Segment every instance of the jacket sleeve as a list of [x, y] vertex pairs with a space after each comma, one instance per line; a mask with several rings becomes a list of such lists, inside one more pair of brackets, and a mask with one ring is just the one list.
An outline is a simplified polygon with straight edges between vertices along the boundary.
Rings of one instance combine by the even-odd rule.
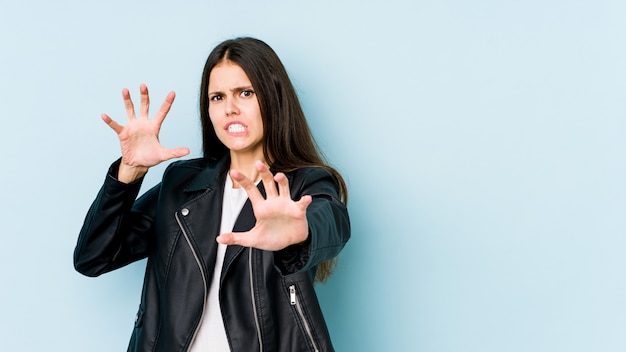
[[[292, 192], [292, 198], [297, 199], [305, 195], [311, 195], [313, 200], [307, 209], [306, 215], [309, 228], [309, 236], [303, 244], [290, 246], [275, 253], [275, 264], [284, 275], [302, 271], [308, 271], [321, 263], [338, 255], [351, 236], [350, 223], [346, 206], [339, 200], [338, 189], [335, 179], [329, 171], [319, 168], [307, 168], [297, 172], [292, 181], [296, 187]], [[298, 178], [304, 178], [301, 182]]]
[[127, 184], [118, 181], [116, 177], [120, 161], [118, 160], [110, 168], [104, 183], [86, 215], [74, 252], [74, 265], [76, 270], [86, 276], [95, 277], [146, 257], [150, 249], [154, 219], [155, 205], [158, 198], [159, 186], [153, 187], [136, 201], [143, 179]]

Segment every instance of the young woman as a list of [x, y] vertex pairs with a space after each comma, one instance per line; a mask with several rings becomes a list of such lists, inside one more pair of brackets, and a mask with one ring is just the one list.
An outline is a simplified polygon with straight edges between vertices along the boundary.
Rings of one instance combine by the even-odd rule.
[[165, 171], [161, 182], [137, 199], [142, 180], [149, 168], [164, 161], [188, 155], [187, 148], [166, 149], [159, 144], [158, 133], [176, 95], [170, 92], [153, 120], [148, 118], [149, 97], [146, 85], [140, 87], [141, 102], [138, 117], [127, 89], [122, 90], [128, 119], [123, 127], [105, 114], [101, 117], [118, 134], [123, 156], [111, 166], [103, 186], [89, 210], [79, 236], [74, 255], [75, 269], [86, 276], [97, 276], [143, 258], [148, 258], [140, 305], [128, 351], [330, 351], [334, 349], [313, 287], [314, 280], [323, 281], [329, 277], [334, 260], [350, 237], [350, 224], [346, 207], [347, 189], [339, 173], [324, 163], [315, 145], [294, 89], [282, 64], [273, 50], [262, 41], [251, 38], [239, 38], [221, 43], [209, 54], [202, 77], [200, 104], [204, 158], [173, 162]]

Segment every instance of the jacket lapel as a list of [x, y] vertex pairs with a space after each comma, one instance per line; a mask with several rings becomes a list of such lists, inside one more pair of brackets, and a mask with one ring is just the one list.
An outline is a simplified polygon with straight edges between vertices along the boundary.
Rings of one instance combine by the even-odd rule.
[[[184, 221], [189, 229], [190, 235], [203, 261], [203, 265], [207, 271], [207, 280], [211, 281], [217, 250], [217, 243], [215, 239], [219, 234], [221, 223], [223, 196], [226, 173], [222, 172], [224, 160], [202, 170], [195, 179], [190, 182], [184, 191], [191, 192], [206, 191], [186, 204], [182, 208], [188, 208], [189, 212]], [[254, 227], [256, 220], [249, 198], [245, 203], [233, 227], [233, 232], [246, 232]], [[231, 265], [246, 248], [238, 245], [227, 246], [221, 276], [225, 277]], [[265, 192], [262, 182], [258, 186], [260, 193], [265, 197]]]
[[215, 239], [219, 233], [224, 189], [225, 173], [221, 172], [223, 163], [223, 160], [205, 168], [185, 187], [184, 192], [191, 196], [191, 200], [185, 203], [178, 211], [183, 215], [182, 220], [186, 227], [191, 241], [197, 254], [201, 261], [205, 271], [207, 279], [207, 286], [210, 282], [213, 274], [217, 250], [217, 243]]
[[[233, 232], [244, 232], [249, 230], [255, 225], [256, 221], [253, 212], [251, 204], [249, 198], [245, 203], [239, 215], [233, 228]], [[224, 264], [222, 269], [221, 278], [223, 279], [228, 271], [231, 265], [238, 256], [243, 252], [246, 247], [238, 246], [240, 245], [231, 245], [227, 247], [224, 259]]]
[[[256, 220], [250, 200], [248, 199], [245, 203], [237, 219], [233, 228], [233, 232], [245, 232], [250, 230], [256, 225]], [[221, 277], [224, 278], [234, 260], [243, 252], [246, 247], [236, 245], [232, 245], [227, 248], [225, 255], [224, 264], [222, 270]], [[258, 188], [264, 198], [266, 196], [265, 191], [262, 183], [259, 183]]]

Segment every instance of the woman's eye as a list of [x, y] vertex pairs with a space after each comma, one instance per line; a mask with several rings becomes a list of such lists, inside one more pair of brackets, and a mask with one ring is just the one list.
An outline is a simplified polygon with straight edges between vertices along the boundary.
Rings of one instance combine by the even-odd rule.
[[254, 92], [251, 90], [245, 90], [241, 92], [241, 96], [244, 97], [249, 97], [253, 96]]
[[222, 100], [222, 96], [220, 95], [214, 95], [210, 97], [210, 100], [213, 101], [217, 101]]

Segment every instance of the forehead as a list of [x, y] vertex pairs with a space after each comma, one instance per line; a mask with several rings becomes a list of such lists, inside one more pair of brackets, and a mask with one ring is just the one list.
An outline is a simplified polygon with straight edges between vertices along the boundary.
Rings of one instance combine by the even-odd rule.
[[228, 90], [236, 88], [251, 86], [251, 83], [248, 77], [242, 68], [238, 65], [230, 61], [223, 61], [214, 67], [211, 71], [209, 77], [209, 91], [222, 90]]

